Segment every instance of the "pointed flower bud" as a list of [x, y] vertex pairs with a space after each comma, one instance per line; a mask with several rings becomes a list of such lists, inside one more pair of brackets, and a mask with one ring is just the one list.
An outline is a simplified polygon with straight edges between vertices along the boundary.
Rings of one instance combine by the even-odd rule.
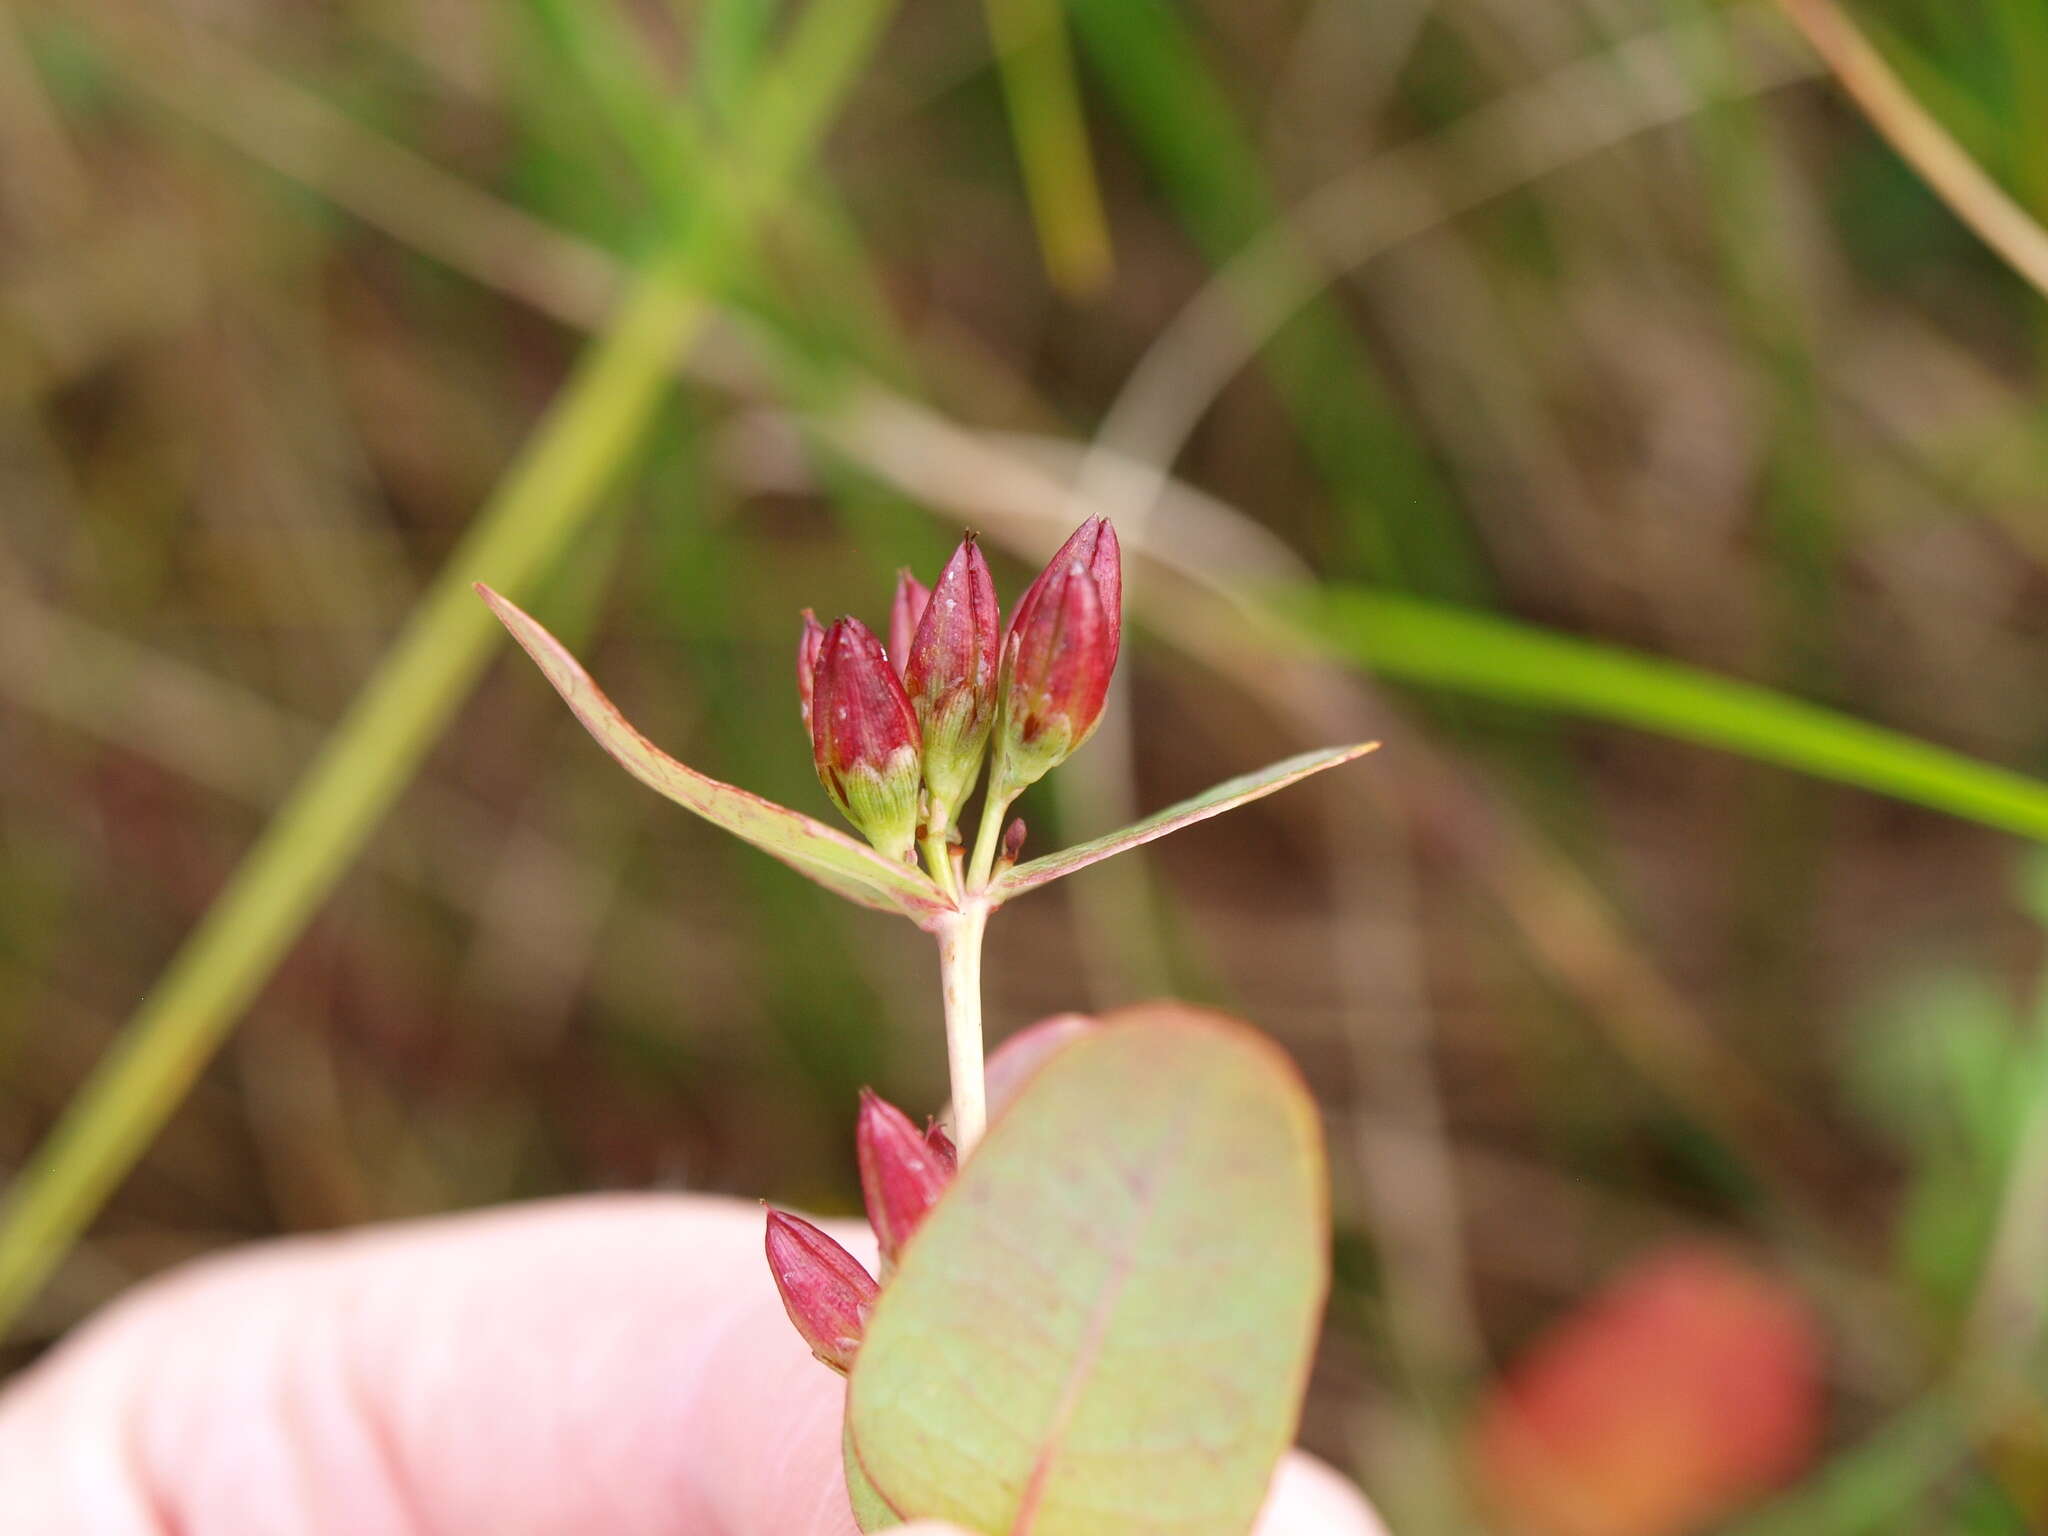
[[857, 1130], [857, 1155], [865, 1203], [886, 1270], [948, 1184], [951, 1170], [943, 1166], [928, 1139], [903, 1112], [868, 1090], [863, 1091]]
[[908, 567], [900, 568], [891, 609], [887, 652], [899, 679], [904, 677], [913, 640], [932, 594], [914, 575]]
[[811, 727], [815, 677], [824, 639], [825, 631], [810, 608], [802, 610], [802, 627], [797, 658], [797, 675], [802, 721], [807, 732]]
[[1004, 833], [999, 858], [1003, 865], [1013, 865], [1020, 859], [1027, 835], [1027, 827], [1023, 818], [1019, 817], [1011, 820]]
[[825, 631], [820, 641], [811, 716], [815, 766], [825, 790], [848, 819], [887, 857], [906, 860], [912, 856], [918, 820], [921, 738], [916, 716], [878, 640], [859, 620], [845, 616]]
[[850, 1371], [878, 1291], [875, 1281], [852, 1255], [819, 1228], [790, 1214], [771, 1209], [767, 1213], [765, 1248], [769, 1266], [788, 1316], [818, 1359], [843, 1375]]
[[924, 1138], [927, 1146], [937, 1160], [948, 1181], [957, 1170], [958, 1156], [956, 1146], [941, 1126], [935, 1120], [928, 1124]]
[[951, 828], [954, 812], [968, 796], [978, 775], [996, 710], [1000, 623], [993, 579], [973, 533], [967, 535], [941, 573], [910, 644], [905, 685], [923, 732], [924, 772], [939, 833]]
[[1108, 656], [1108, 667], [1114, 668], [1120, 643], [1121, 609], [1121, 576], [1120, 545], [1111, 523], [1097, 515], [1080, 525], [1025, 591], [1014, 610], [1010, 632], [1019, 630], [1049, 579], [1070, 565], [1083, 565], [1096, 582], [1105, 611], [1112, 616]]
[[1104, 519], [1092, 518], [1080, 527], [1023, 597], [1013, 618], [1003, 655], [998, 753], [1004, 792], [1014, 793], [1034, 782], [1081, 746], [1098, 722], [1120, 645], [1121, 609], [1120, 552], [1114, 531]]

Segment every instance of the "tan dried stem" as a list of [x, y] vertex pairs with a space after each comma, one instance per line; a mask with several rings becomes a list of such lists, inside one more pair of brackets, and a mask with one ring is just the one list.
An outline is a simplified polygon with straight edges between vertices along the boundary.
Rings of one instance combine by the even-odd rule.
[[1945, 204], [1972, 231], [2035, 289], [2048, 297], [2048, 232], [1977, 164], [1941, 123], [1914, 97], [1873, 44], [1833, 0], [1777, 0], [1780, 6], [1875, 128]]

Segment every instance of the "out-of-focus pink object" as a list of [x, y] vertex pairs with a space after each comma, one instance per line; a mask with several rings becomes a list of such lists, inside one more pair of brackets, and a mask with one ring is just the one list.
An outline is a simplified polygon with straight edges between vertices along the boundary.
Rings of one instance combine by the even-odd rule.
[[1822, 1350], [1817, 1323], [1800, 1297], [1781, 1281], [1715, 1249], [1684, 1247], [1658, 1253], [1631, 1268], [1577, 1312], [1556, 1325], [1517, 1361], [1483, 1403], [1471, 1440], [1474, 1469], [1503, 1529], [1519, 1536], [1680, 1536], [1694, 1532], [1791, 1478], [1811, 1460], [1820, 1439], [1823, 1417]]

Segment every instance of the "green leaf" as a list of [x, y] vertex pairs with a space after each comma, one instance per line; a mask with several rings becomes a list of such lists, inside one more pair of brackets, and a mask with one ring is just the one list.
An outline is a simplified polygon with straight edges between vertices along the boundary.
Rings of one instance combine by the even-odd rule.
[[1118, 831], [1016, 866], [991, 882], [988, 895], [992, 905], [1001, 904], [1039, 886], [1203, 820], [1265, 796], [1323, 770], [1348, 762], [1376, 749], [1378, 742], [1326, 749], [1302, 754], [1226, 781]]
[[952, 906], [931, 880], [911, 865], [893, 863], [862, 843], [796, 811], [700, 773], [662, 752], [632, 726], [561, 643], [517, 606], [480, 583], [477, 591], [550, 681], [595, 740], [634, 777], [680, 805], [777, 858], [837, 894], [862, 905], [905, 916], [923, 926]]
[[848, 1425], [861, 1471], [905, 1518], [945, 1518], [980, 1532], [1038, 1536], [1242, 1536], [1250, 1530], [1276, 1465], [1295, 1430], [1327, 1282], [1327, 1183], [1316, 1113], [1296, 1071], [1272, 1044], [1235, 1020], [1165, 1003], [1122, 1011], [1054, 1053], [1006, 1110], [910, 1243], [876, 1305], [849, 1384]]
[[849, 1423], [842, 1432], [843, 1456], [849, 1501], [859, 1528], [862, 1532], [872, 1532], [894, 1528], [902, 1523], [902, 1519], [873, 1486], [861, 1465], [854, 1447]]

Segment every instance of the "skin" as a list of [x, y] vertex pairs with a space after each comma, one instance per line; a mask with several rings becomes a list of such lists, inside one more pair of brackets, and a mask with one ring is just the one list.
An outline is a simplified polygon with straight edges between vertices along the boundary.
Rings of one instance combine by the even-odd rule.
[[[841, 1381], [812, 1360], [781, 1312], [762, 1259], [760, 1210], [733, 1201], [648, 1195], [589, 1197], [263, 1246], [189, 1267], [137, 1290], [0, 1393], [0, 1530], [67, 1536], [403, 1536], [594, 1534], [618, 1536], [854, 1536], [840, 1472]], [[1323, 1466], [1297, 1454], [1282, 1468], [1258, 1536], [1385, 1536], [1354, 1490]], [[844, 1226], [834, 1233], [868, 1260], [872, 1241]], [[919, 1523], [904, 1530], [931, 1536], [949, 1528]]]

